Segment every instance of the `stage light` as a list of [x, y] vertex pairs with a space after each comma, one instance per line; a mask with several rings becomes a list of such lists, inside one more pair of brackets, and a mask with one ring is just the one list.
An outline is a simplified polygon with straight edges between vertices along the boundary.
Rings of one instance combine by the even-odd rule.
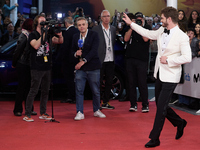
[[57, 18], [62, 18], [62, 13], [57, 13]]

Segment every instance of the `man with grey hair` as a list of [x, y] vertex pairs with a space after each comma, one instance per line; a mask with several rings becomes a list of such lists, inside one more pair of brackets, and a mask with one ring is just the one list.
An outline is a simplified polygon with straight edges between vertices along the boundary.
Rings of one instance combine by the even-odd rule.
[[100, 43], [98, 48], [98, 52], [99, 56], [102, 66], [100, 72], [100, 77], [101, 85], [103, 82], [103, 78], [105, 75], [105, 89], [103, 94], [102, 92], [103, 99], [102, 108], [109, 109], [114, 109], [114, 107], [110, 105], [109, 101], [110, 95], [110, 90], [111, 90], [114, 73], [114, 46], [116, 35], [116, 29], [114, 26], [110, 25], [110, 14], [108, 10], [103, 10], [101, 14], [101, 18], [102, 22], [97, 26], [93, 27], [93, 30], [97, 32], [100, 40]]
[[78, 33], [78, 29], [75, 28], [73, 24], [74, 24], [73, 18], [71, 17], [67, 17], [63, 20], [65, 21], [66, 32], [65, 30], [63, 34], [64, 40], [64, 41], [60, 48], [60, 49], [62, 60], [63, 73], [66, 81], [68, 92], [67, 99], [61, 100], [61, 103], [75, 103], [76, 98], [75, 97], [75, 88], [74, 77], [74, 73], [75, 61], [71, 51], [73, 35], [76, 33]]
[[[88, 24], [87, 20], [83, 17], [79, 17], [77, 20], [77, 26], [80, 33], [78, 33], [73, 36], [72, 45], [72, 50], [77, 62], [76, 67], [75, 65], [76, 73], [75, 77], [76, 97], [76, 108], [77, 112], [76, 116], [73, 120], [80, 120], [84, 119], [83, 105], [84, 97], [84, 92], [86, 81], [88, 81], [93, 97], [93, 108], [94, 116], [96, 117], [105, 118], [106, 116], [99, 110], [100, 106], [100, 73], [101, 63], [99, 59], [98, 53], [99, 39], [98, 35], [95, 31], [89, 30], [88, 29]], [[83, 45], [81, 49], [80, 47], [79, 42], [77, 41], [83, 41]]]

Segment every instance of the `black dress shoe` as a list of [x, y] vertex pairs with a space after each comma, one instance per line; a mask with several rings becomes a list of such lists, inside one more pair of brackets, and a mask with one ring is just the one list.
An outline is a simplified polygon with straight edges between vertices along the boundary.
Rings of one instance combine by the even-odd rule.
[[32, 110], [31, 115], [37, 115], [37, 112], [33, 111]]
[[159, 139], [153, 140], [155, 139], [152, 139], [146, 144], [145, 145], [146, 148], [155, 147], [160, 145], [160, 140]]
[[187, 122], [187, 121], [183, 119], [183, 123], [181, 125], [177, 126], [177, 131], [175, 139], [180, 139], [182, 137], [185, 126], [186, 128]]
[[142, 102], [142, 99], [140, 95], [137, 101], [138, 102]]
[[72, 104], [76, 104], [76, 101], [73, 100], [69, 103]]
[[70, 103], [74, 100], [70, 99], [65, 99], [67, 100], [62, 100], [59, 102], [64, 103]]
[[128, 97], [123, 97], [125, 98], [119, 99], [119, 102], [129, 101]]
[[22, 113], [21, 112], [17, 112], [13, 114], [16, 116], [22, 116]]

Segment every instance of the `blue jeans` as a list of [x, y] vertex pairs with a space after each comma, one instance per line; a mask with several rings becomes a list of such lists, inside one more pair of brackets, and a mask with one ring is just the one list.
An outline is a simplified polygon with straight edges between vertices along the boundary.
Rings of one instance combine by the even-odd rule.
[[80, 111], [82, 114], [83, 112], [83, 106], [84, 96], [84, 92], [86, 81], [87, 80], [92, 91], [93, 97], [93, 109], [94, 113], [96, 111], [100, 108], [100, 69], [96, 69], [98, 70], [89, 71], [77, 70], [76, 73], [75, 80], [76, 98], [76, 108], [78, 113]]

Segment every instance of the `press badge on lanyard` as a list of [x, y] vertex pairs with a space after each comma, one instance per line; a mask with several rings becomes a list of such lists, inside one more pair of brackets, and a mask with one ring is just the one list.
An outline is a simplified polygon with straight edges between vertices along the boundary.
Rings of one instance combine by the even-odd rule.
[[107, 33], [105, 29], [104, 28], [104, 32], [108, 39], [108, 46], [107, 50], [110, 51], [111, 51], [111, 46], [110, 48], [111, 43], [110, 38], [110, 29], [109, 32], [109, 36]]
[[48, 60], [47, 56], [44, 56], [44, 62], [48, 62]]

